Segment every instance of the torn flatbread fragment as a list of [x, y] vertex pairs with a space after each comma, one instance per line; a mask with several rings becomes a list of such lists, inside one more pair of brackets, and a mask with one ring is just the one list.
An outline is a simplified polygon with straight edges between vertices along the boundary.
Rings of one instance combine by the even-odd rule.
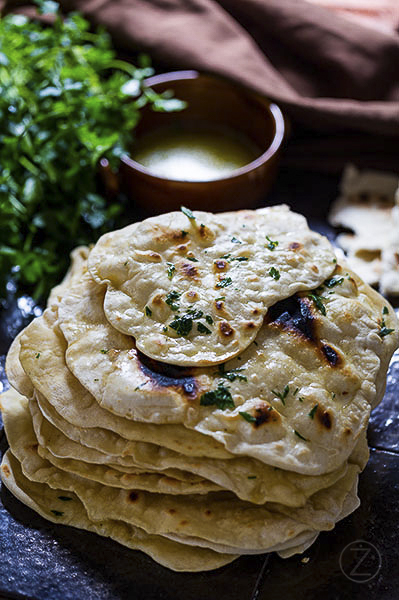
[[384, 295], [399, 295], [399, 195], [398, 191], [399, 177], [395, 175], [376, 171], [358, 171], [354, 166], [348, 166], [344, 171], [339, 198], [333, 203], [329, 216], [330, 223], [337, 227], [343, 227], [350, 231], [339, 234], [337, 238], [338, 243], [346, 253], [348, 263], [366, 282], [379, 288]]

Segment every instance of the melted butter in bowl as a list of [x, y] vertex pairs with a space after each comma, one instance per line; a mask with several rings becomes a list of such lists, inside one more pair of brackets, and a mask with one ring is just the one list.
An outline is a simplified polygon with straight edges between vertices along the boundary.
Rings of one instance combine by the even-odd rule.
[[158, 112], [144, 106], [140, 120], [135, 130], [136, 139], [130, 153], [121, 157], [119, 176], [121, 188], [143, 215], [159, 214], [179, 209], [181, 205], [194, 209], [216, 212], [220, 211], [254, 207], [263, 204], [265, 196], [273, 181], [285, 132], [285, 120], [278, 106], [250, 90], [220, 77], [193, 71], [171, 72], [147, 79], [146, 84], [157, 93], [172, 93], [185, 103], [185, 108], [178, 112]]
[[218, 179], [248, 164], [261, 154], [261, 150], [245, 135], [226, 127], [220, 127], [207, 123], [203, 123], [172, 127], [165, 127], [144, 135], [138, 141], [132, 153], [132, 158], [158, 176], [170, 179], [184, 181], [209, 181]]

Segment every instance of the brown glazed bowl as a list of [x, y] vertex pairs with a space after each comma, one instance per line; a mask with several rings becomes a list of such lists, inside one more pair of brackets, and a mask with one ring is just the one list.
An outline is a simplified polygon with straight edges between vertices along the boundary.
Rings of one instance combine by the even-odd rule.
[[179, 209], [181, 205], [194, 209], [216, 212], [258, 206], [273, 182], [285, 130], [284, 118], [277, 105], [239, 85], [219, 77], [194, 71], [180, 71], [155, 76], [147, 80], [148, 85], [157, 92], [172, 90], [176, 97], [187, 102], [187, 108], [179, 112], [164, 113], [145, 108], [135, 133], [138, 140], [140, 136], [171, 124], [172, 120], [180, 122], [198, 120], [221, 125], [244, 135], [255, 143], [261, 153], [255, 160], [221, 178], [207, 181], [186, 181], [169, 179], [152, 174], [150, 170], [128, 156], [122, 157], [119, 174], [121, 187], [139, 210], [146, 214], [159, 214]]

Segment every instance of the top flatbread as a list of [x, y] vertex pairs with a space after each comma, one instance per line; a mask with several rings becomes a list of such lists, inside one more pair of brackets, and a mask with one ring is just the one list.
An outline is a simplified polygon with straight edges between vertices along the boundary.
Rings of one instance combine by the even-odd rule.
[[[105, 319], [102, 308], [104, 289], [93, 281], [87, 272], [60, 304], [58, 323], [67, 341], [66, 362], [69, 369], [104, 408], [122, 417], [148, 423], [179, 423], [215, 439], [232, 453], [249, 456], [271, 465], [310, 475], [317, 475], [334, 470], [348, 457], [367, 422], [371, 407], [378, 401], [383, 390], [381, 374], [398, 343], [397, 322], [393, 308], [354, 275], [338, 266], [334, 278], [325, 283], [319, 297], [301, 293], [279, 303], [270, 310], [256, 341], [238, 357], [219, 368], [174, 369], [147, 359], [136, 350], [133, 339], [118, 332]], [[23, 339], [23, 345], [33, 358], [39, 350], [38, 367], [47, 362], [42, 347]], [[383, 327], [392, 333], [380, 337]]]
[[317, 288], [335, 269], [333, 250], [327, 239], [309, 230], [305, 218], [292, 212], [285, 206], [215, 215], [202, 212], [175, 212], [149, 219], [103, 236], [92, 250], [89, 259], [89, 271], [96, 282], [108, 284], [103, 308], [107, 319], [119, 331], [134, 337], [138, 349], [146, 355], [159, 361], [182, 366], [205, 366], [223, 362], [239, 354], [255, 339], [269, 306], [301, 290]]

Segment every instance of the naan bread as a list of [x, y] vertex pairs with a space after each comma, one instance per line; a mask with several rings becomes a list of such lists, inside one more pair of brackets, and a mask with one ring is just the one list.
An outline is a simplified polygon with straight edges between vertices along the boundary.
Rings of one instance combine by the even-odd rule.
[[300, 290], [315, 288], [334, 271], [334, 252], [327, 239], [309, 230], [305, 219], [284, 206], [215, 215], [196, 211], [191, 219], [182, 212], [176, 212], [148, 219], [102, 237], [91, 252], [89, 259], [90, 273], [98, 283], [106, 283], [108, 287], [104, 303], [105, 315], [114, 328], [125, 334], [134, 336], [138, 350], [157, 360], [181, 366], [203, 366], [224, 362], [247, 348], [257, 335], [268, 307]]
[[[10, 448], [3, 460], [0, 477], [15, 495], [49, 520], [91, 530], [142, 550], [173, 570], [208, 570], [231, 562], [237, 555], [276, 551], [284, 558], [307, 549], [322, 530], [328, 530], [358, 506], [357, 479], [368, 458], [365, 432], [370, 411], [383, 396], [389, 359], [399, 343], [399, 331], [395, 313], [387, 302], [345, 267], [337, 266], [329, 244], [308, 230], [302, 218], [281, 207], [252, 212], [226, 213], [220, 217], [202, 213], [169, 215], [103, 237], [92, 265], [95, 280], [87, 268], [88, 248], [76, 249], [69, 274], [49, 298], [48, 309], [17, 337], [7, 359], [7, 371], [13, 388], [1, 396], [0, 403]], [[159, 339], [159, 327], [170, 327], [170, 313], [192, 320], [189, 336], [163, 333], [173, 360], [152, 359], [153, 337]], [[165, 296], [174, 290], [171, 283], [180, 285], [174, 299], [157, 312], [150, 307], [144, 296], [157, 286]], [[204, 310], [214, 301], [215, 282], [224, 280], [221, 273], [232, 280], [223, 284], [222, 315]], [[182, 266], [186, 259], [202, 272], [206, 286], [195, 280], [186, 288], [185, 276], [197, 272]], [[217, 338], [221, 317], [235, 333], [223, 346]], [[142, 304], [152, 325], [143, 317], [134, 324], [134, 312]], [[257, 311], [249, 328], [245, 324], [254, 305]], [[230, 294], [236, 274], [239, 297]], [[126, 265], [118, 260], [127, 248], [129, 256]], [[137, 346], [129, 328], [137, 326]], [[182, 217], [187, 221], [187, 229], [178, 230]], [[116, 281], [99, 272], [104, 267]], [[186, 238], [186, 244], [178, 244], [178, 236]], [[154, 352], [162, 355], [162, 343]]]
[[[84, 505], [77, 495], [67, 489], [53, 489], [44, 483], [31, 482], [22, 472], [20, 464], [9, 450], [3, 458], [1, 466], [1, 478], [6, 487], [22, 502], [50, 521], [57, 524], [63, 524], [94, 532], [105, 537], [109, 537], [129, 548], [143, 551], [164, 566], [177, 571], [204, 571], [218, 568], [233, 561], [238, 556], [230, 555], [224, 555], [205, 548], [196, 548], [177, 543], [162, 536], [150, 535], [141, 528], [130, 525], [119, 519], [112, 519], [104, 517], [96, 521], [90, 519]], [[60, 499], [67, 497], [71, 499], [67, 502]]]
[[[243, 502], [224, 492], [209, 494], [205, 497], [197, 495], [187, 496], [174, 496], [125, 490], [101, 485], [75, 475], [71, 475], [52, 466], [37, 454], [28, 408], [25, 400], [6, 397], [3, 402], [12, 451], [22, 463], [24, 474], [31, 481], [44, 482], [52, 488], [71, 491], [77, 495], [84, 504], [90, 519], [97, 522], [104, 518], [121, 520], [135, 527], [143, 528], [147, 533], [164, 536], [177, 536], [180, 542], [191, 546], [193, 538], [199, 538], [203, 547], [229, 553], [250, 553], [282, 549], [304, 543], [306, 538], [318, 531], [331, 529], [342, 511], [346, 499], [352, 492], [359, 472], [364, 466], [367, 455], [364, 436], [348, 466], [348, 472], [336, 484], [313, 495], [303, 508], [289, 508], [272, 502], [260, 507]], [[68, 513], [69, 504], [64, 504], [63, 515]], [[9, 426], [14, 419], [17, 424]], [[28, 452], [21, 448], [30, 448]]]
[[[116, 331], [104, 318], [102, 306], [104, 290], [93, 281], [88, 272], [63, 300], [59, 310], [59, 324], [67, 340], [66, 362], [71, 371], [104, 408], [120, 416], [137, 421], [157, 423], [181, 423], [186, 427], [212, 437], [232, 453], [250, 456], [271, 465], [304, 474], [317, 475], [336, 469], [347, 459], [367, 422], [371, 407], [378, 401], [376, 383], [380, 375], [380, 367], [386, 364], [398, 344], [398, 326], [393, 309], [352, 273], [337, 267], [334, 276], [319, 291], [320, 296], [300, 294], [273, 306], [254, 344], [238, 357], [225, 364], [222, 371], [211, 367], [170, 372], [161, 363], [149, 362], [135, 348], [134, 340]], [[201, 404], [204, 394], [220, 389], [232, 404], [220, 408]], [[23, 362], [29, 353], [31, 363], [38, 346], [26, 340]], [[393, 333], [384, 337], [379, 336], [383, 320]], [[45, 369], [49, 357], [47, 353], [37, 365]]]

